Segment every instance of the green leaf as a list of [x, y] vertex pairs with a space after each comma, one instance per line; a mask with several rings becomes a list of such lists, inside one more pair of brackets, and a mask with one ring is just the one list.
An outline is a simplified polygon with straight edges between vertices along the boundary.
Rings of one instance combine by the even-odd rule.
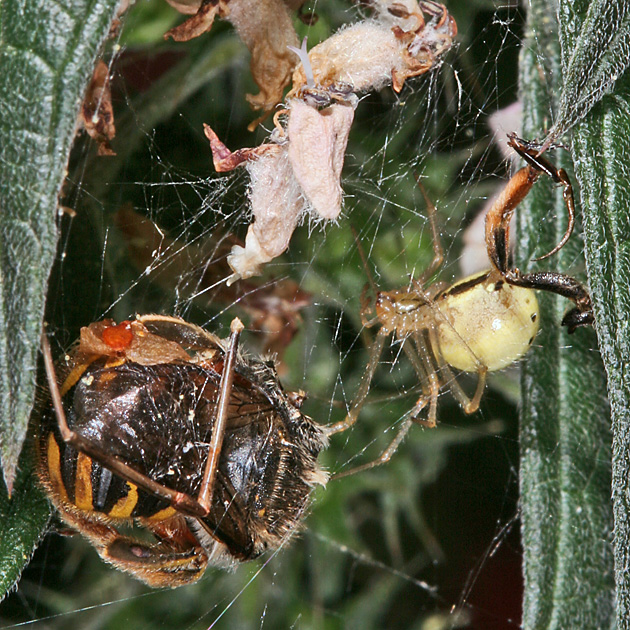
[[[605, 394], [606, 384], [593, 331], [580, 329], [570, 337], [559, 325], [568, 303], [563, 299], [539, 294], [542, 314], [541, 333], [523, 368], [523, 407], [521, 421], [521, 505], [525, 592], [522, 624], [524, 628], [550, 629], [611, 627], [614, 617], [614, 597], [611, 538], [609, 410]], [[542, 136], [550, 113], [558, 106], [554, 96], [561, 94], [563, 76], [556, 18], [550, 2], [532, 2], [528, 23], [528, 33], [521, 59], [521, 82], [524, 110], [523, 134], [529, 138]], [[560, 188], [554, 190], [550, 181], [544, 179], [538, 182], [522, 207], [519, 222], [522, 267], [530, 269], [552, 269], [573, 275], [580, 270], [581, 244], [577, 234], [555, 257], [532, 265], [531, 259], [546, 252], [559, 241], [566, 227], [566, 212]], [[560, 151], [553, 158], [558, 166], [570, 168], [568, 152]]]
[[[11, 493], [34, 399], [38, 353], [48, 277], [56, 253], [58, 197], [64, 178], [82, 96], [117, 8], [118, 0], [4, 0], [0, 5], [0, 268], [0, 347], [1, 453], [5, 482]], [[18, 483], [11, 501], [5, 498], [2, 503], [3, 537], [0, 545], [2, 586], [8, 588], [14, 583], [38, 539], [47, 519], [47, 510], [42, 509], [42, 497], [28, 472], [17, 472]]]
[[630, 62], [630, 3], [624, 0], [595, 0], [586, 6], [584, 2], [562, 2], [559, 7], [564, 81], [560, 98], [560, 109], [550, 136], [558, 138], [568, 131], [587, 114], [594, 105], [600, 101], [605, 94], [609, 93]]
[[0, 532], [0, 600], [2, 600], [13, 587], [19, 578], [23, 568], [29, 560], [43, 535], [43, 530], [50, 516], [50, 505], [43, 492], [38, 486], [33, 471], [31, 449], [24, 448], [16, 480], [11, 498], [9, 498], [5, 486], [0, 491], [0, 521], [2, 525]]
[[617, 596], [617, 628], [622, 629], [630, 628], [630, 575], [627, 568], [630, 562], [630, 508], [628, 502], [630, 490], [630, 376], [628, 369], [630, 354], [628, 343], [630, 336], [630, 222], [628, 212], [630, 205], [630, 186], [628, 176], [630, 165], [630, 76], [626, 76], [619, 82], [614, 96], [606, 97], [575, 130], [573, 143], [576, 159], [576, 170], [580, 183], [584, 212], [587, 263], [602, 356], [608, 376], [608, 390], [612, 412], [613, 448], [612, 471], [612, 489], [615, 539], [614, 543]]
[[108, 32], [118, 4], [117, 0], [63, 0], [56, 2], [41, 0], [4, 0], [0, 6], [0, 194], [2, 208], [0, 219], [0, 398], [3, 402], [1, 455], [7, 488], [12, 488], [17, 462], [25, 436], [35, 390], [36, 367], [48, 276], [55, 256], [57, 237], [55, 218], [58, 205], [58, 195], [63, 181], [82, 96], [93, 69], [96, 57]]

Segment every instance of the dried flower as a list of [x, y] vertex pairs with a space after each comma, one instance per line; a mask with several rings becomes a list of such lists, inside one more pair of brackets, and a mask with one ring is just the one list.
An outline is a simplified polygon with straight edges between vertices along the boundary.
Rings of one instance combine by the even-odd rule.
[[309, 54], [312, 78], [308, 77], [304, 63], [294, 71], [291, 95], [299, 95], [313, 81], [318, 88], [342, 88], [357, 93], [381, 88], [390, 83], [397, 92], [401, 90], [406, 79], [426, 72], [434, 66], [439, 56], [449, 48], [457, 31], [455, 22], [444, 6], [435, 2], [410, 0], [374, 0], [375, 16], [340, 30], [332, 36], [312, 49]]
[[335, 220], [340, 215], [343, 191], [340, 184], [340, 180], [349, 133], [354, 117], [354, 107], [341, 104], [334, 104], [322, 110], [318, 110], [297, 99], [290, 102], [290, 110], [287, 129], [289, 138], [288, 149], [289, 160], [295, 177], [301, 188], [307, 201], [319, 217], [328, 220]]
[[285, 128], [278, 123], [270, 143], [232, 153], [206, 125], [216, 171], [228, 171], [245, 162], [251, 179], [250, 199], [253, 222], [248, 231], [244, 247], [234, 246], [227, 261], [234, 272], [228, 283], [261, 273], [262, 265], [284, 252], [295, 228], [305, 215], [316, 220], [336, 220], [340, 214], [343, 194], [340, 181], [348, 137], [358, 100], [357, 93], [380, 88], [390, 83], [399, 92], [407, 78], [421, 74], [435, 66], [438, 56], [450, 47], [457, 30], [455, 23], [443, 5], [427, 0], [374, 0], [375, 16], [343, 29], [307, 53], [305, 39], [300, 49], [290, 44], [289, 50], [302, 62], [293, 75], [293, 86], [287, 103]]
[[288, 47], [297, 46], [298, 42], [292, 20], [291, 11], [298, 9], [305, 0], [166, 0], [179, 11], [193, 16], [180, 25], [167, 32], [164, 38], [171, 37], [176, 41], [187, 41], [210, 30], [216, 17], [227, 19], [232, 23], [251, 54], [250, 68], [254, 79], [260, 89], [260, 94], [246, 96], [253, 109], [261, 109], [265, 113], [263, 118], [282, 100], [284, 90], [298, 61]]
[[92, 78], [86, 92], [81, 110], [81, 120], [89, 136], [97, 142], [99, 155], [116, 155], [110, 146], [110, 142], [115, 136], [114, 114], [112, 106], [109, 73], [109, 67], [100, 59], [95, 66]]
[[228, 171], [245, 162], [250, 176], [250, 205], [254, 220], [248, 231], [244, 247], [234, 246], [227, 262], [234, 272], [229, 282], [260, 274], [264, 264], [277, 257], [287, 249], [292, 233], [302, 218], [308, 214], [312, 219], [335, 220], [341, 212], [342, 194], [340, 179], [349, 132], [354, 116], [354, 106], [336, 103], [322, 110], [313, 107], [298, 98], [289, 102], [287, 131], [281, 130], [272, 135], [272, 142], [258, 147], [230, 152], [209, 126], [205, 125], [205, 132], [210, 142], [216, 171]]

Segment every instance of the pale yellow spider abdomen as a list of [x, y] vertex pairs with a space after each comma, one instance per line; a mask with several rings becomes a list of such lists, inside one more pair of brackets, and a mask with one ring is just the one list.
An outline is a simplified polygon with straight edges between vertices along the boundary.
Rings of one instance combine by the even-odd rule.
[[498, 274], [485, 272], [461, 280], [436, 297], [435, 304], [440, 312], [436, 314], [437, 334], [440, 354], [446, 363], [460, 370], [470, 372], [479, 371], [480, 366], [485, 366], [490, 371], [499, 370], [511, 364], [527, 352], [539, 328], [539, 309], [534, 290], [510, 285]]

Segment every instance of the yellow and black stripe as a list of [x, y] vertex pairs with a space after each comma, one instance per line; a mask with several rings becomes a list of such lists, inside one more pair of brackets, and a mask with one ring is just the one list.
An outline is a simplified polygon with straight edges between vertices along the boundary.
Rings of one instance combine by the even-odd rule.
[[84, 453], [78, 452], [64, 442], [56, 430], [51, 430], [42, 436], [40, 447], [44, 455], [40, 472], [44, 477], [44, 481], [61, 501], [74, 505], [81, 511], [101, 513], [111, 518], [121, 519], [143, 517], [158, 521], [168, 518], [175, 513], [175, 509], [170, 506], [168, 502], [140, 489], [134, 484], [119, 477]]

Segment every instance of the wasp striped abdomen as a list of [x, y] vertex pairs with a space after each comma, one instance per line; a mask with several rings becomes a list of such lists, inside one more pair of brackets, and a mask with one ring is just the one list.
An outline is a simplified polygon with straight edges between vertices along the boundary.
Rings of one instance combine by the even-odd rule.
[[[119, 325], [101, 321], [83, 330], [80, 345], [68, 358], [58, 387], [62, 410], [47, 409], [43, 415], [39, 451], [39, 477], [64, 520], [86, 536], [104, 559], [155, 586], [174, 586], [198, 579], [207, 564], [228, 565], [255, 557], [267, 549], [279, 547], [297, 528], [306, 509], [313, 486], [327, 479], [317, 463], [317, 455], [327, 442], [320, 427], [301, 412], [283, 391], [271, 363], [238, 355], [224, 412], [221, 446], [215, 471], [208, 477], [207, 465], [217, 423], [218, 407], [227, 361], [225, 342], [195, 326], [172, 317], [144, 316], [124, 325], [133, 333], [127, 343]], [[120, 535], [115, 527], [128, 521], [147, 527], [156, 537], [155, 545]], [[209, 482], [211, 486], [209, 510], [195, 503]]]

